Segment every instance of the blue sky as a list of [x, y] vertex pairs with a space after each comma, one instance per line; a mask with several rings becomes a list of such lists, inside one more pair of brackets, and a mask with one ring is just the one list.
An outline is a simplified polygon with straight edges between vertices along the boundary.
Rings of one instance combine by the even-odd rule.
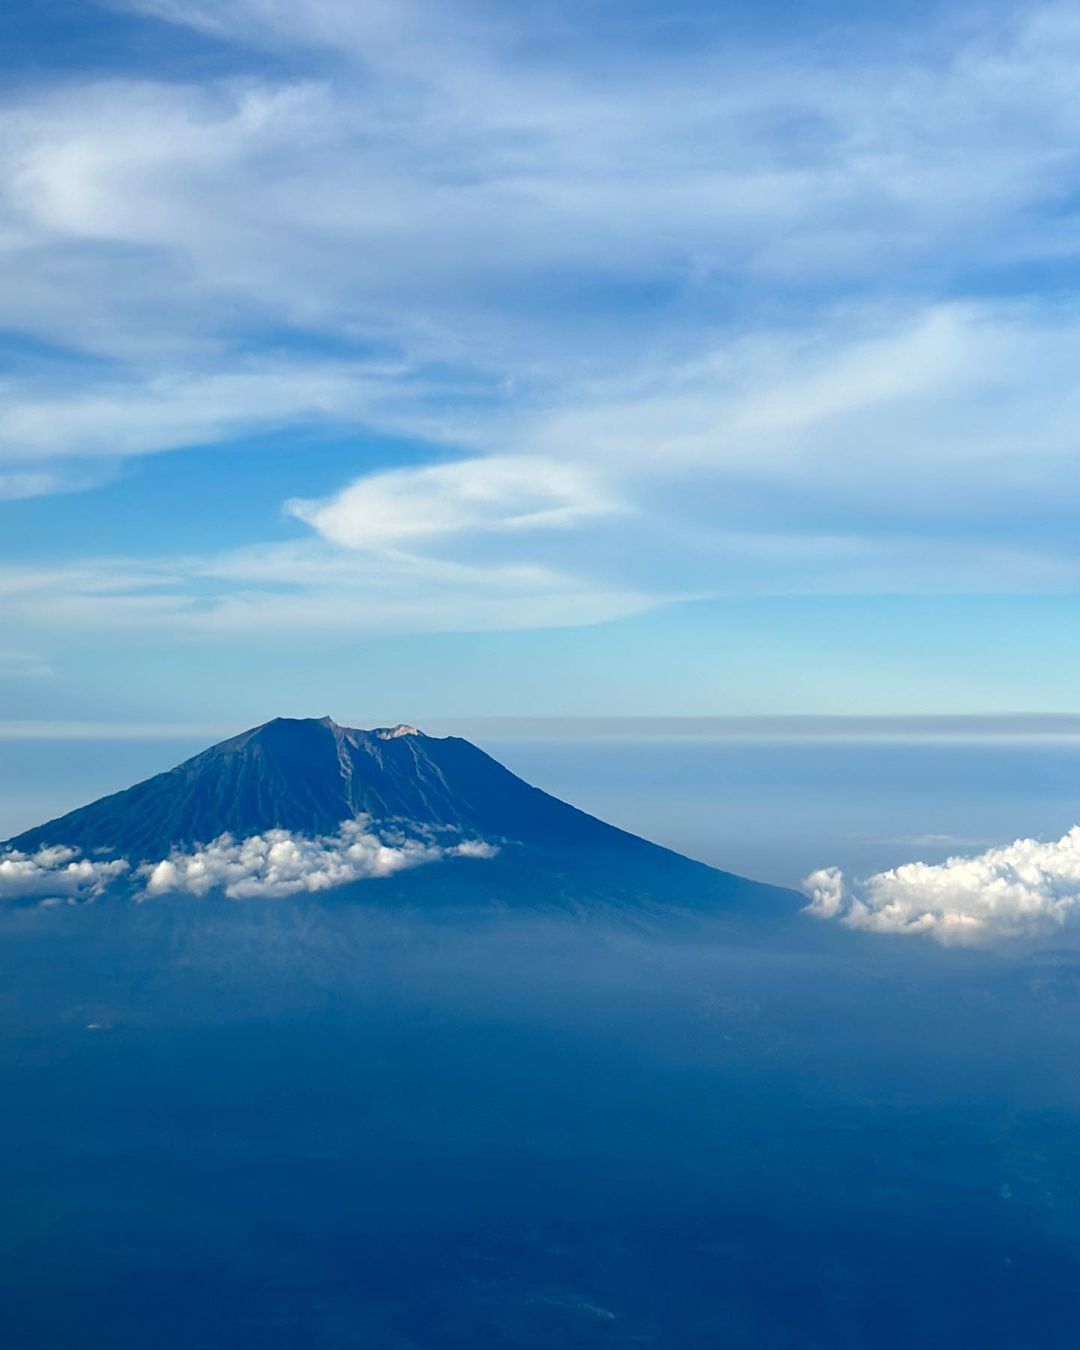
[[1080, 191], [1079, 15], [1074, 6], [879, 4], [438, 3], [403, 0], [136, 0], [106, 4], [9, 1], [0, 20], [4, 69], [0, 107], [0, 719], [253, 722], [282, 711], [370, 721], [491, 714], [897, 713], [1080, 709], [1077, 539]]

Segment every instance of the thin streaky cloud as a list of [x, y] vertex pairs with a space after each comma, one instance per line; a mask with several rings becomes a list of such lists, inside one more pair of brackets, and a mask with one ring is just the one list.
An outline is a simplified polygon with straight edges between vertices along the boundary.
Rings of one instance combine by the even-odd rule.
[[[883, 22], [817, 26], [797, 40], [764, 17], [732, 35], [705, 24], [697, 40], [657, 46], [628, 19], [629, 40], [608, 44], [588, 7], [552, 30], [540, 12], [478, 4], [148, 0], [111, 6], [111, 21], [167, 24], [176, 49], [167, 66], [136, 44], [95, 65], [26, 69], [0, 96], [0, 334], [3, 338], [0, 508], [34, 521], [0, 557], [0, 622], [12, 648], [43, 651], [97, 636], [133, 654], [173, 636], [241, 654], [246, 641], [303, 632], [305, 639], [587, 628], [701, 600], [737, 597], [1076, 594], [1080, 578], [1074, 526], [1080, 405], [1074, 394], [1080, 319], [1070, 288], [1080, 123], [1074, 89], [1080, 25], [1069, 6], [992, 4], [976, 15], [941, 4], [912, 37]], [[127, 508], [112, 538], [103, 523], [117, 501]]]

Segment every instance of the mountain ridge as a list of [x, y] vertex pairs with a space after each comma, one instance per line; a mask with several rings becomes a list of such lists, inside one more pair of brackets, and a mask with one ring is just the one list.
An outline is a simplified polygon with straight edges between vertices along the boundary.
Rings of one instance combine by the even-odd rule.
[[407, 723], [367, 730], [342, 726], [328, 717], [316, 719], [277, 718], [224, 740], [164, 772], [17, 835], [3, 845], [29, 855], [44, 849], [73, 848], [89, 859], [124, 858], [135, 870], [181, 851], [203, 848], [226, 834], [239, 841], [277, 829], [310, 838], [338, 834], [346, 822], [365, 819], [390, 831], [445, 832], [498, 845], [502, 856], [498, 864], [455, 862], [451, 878], [428, 880], [433, 868], [401, 885], [432, 894], [462, 882], [490, 899], [496, 890], [504, 903], [537, 904], [556, 894], [570, 898], [569, 908], [603, 894], [612, 903], [625, 896], [629, 904], [649, 894], [693, 902], [694, 895], [793, 912], [794, 894], [712, 868], [600, 820], [525, 782], [481, 749], [459, 736], [432, 737]]
[[527, 783], [470, 742], [458, 737], [432, 737], [407, 723], [370, 729], [349, 728], [328, 717], [317, 719], [277, 718], [231, 737], [161, 773], [14, 836], [5, 845], [25, 851], [62, 845], [100, 854], [113, 853], [141, 862], [164, 856], [173, 848], [206, 845], [225, 832], [240, 838], [275, 828], [303, 834], [325, 834], [339, 829], [343, 821], [366, 816], [377, 822], [407, 821], [435, 827], [486, 833], [519, 843], [638, 845], [660, 848], [601, 821]]

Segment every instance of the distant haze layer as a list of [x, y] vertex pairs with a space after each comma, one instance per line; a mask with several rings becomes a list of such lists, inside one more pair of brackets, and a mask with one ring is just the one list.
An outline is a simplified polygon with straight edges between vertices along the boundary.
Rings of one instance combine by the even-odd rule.
[[[540, 735], [479, 734], [470, 721], [456, 724], [520, 776], [606, 820], [708, 862], [760, 879], [793, 886], [814, 869], [834, 864], [855, 878], [914, 861], [940, 862], [952, 854], [975, 854], [1022, 836], [1054, 841], [1080, 820], [1080, 740], [1036, 719], [1016, 719], [1007, 735], [997, 723], [974, 735], [900, 734], [912, 724], [900, 718], [889, 736], [857, 734], [854, 724], [833, 735], [714, 737], [664, 734], [659, 718], [642, 735], [567, 735], [567, 724], [532, 723]], [[0, 744], [0, 837], [7, 837], [104, 793], [120, 789], [203, 748], [207, 741], [204, 727], [189, 736], [147, 740], [109, 735], [105, 727], [98, 738], [7, 739]]]

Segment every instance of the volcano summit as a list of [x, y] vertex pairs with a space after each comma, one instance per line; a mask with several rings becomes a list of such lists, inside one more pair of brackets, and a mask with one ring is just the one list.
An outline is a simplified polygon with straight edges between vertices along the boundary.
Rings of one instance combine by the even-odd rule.
[[148, 892], [184, 888], [202, 894], [219, 887], [232, 895], [332, 889], [415, 869], [419, 863], [455, 863], [453, 869], [423, 867], [424, 879], [408, 878], [409, 899], [421, 904], [449, 888], [457, 898], [498, 898], [502, 904], [571, 907], [644, 900], [791, 912], [797, 898], [696, 862], [611, 826], [526, 783], [476, 746], [458, 737], [431, 737], [409, 724], [365, 730], [342, 727], [330, 719], [277, 719], [218, 744], [166, 772], [9, 839], [0, 862], [23, 867], [23, 894], [27, 867], [65, 877], [75, 867], [111, 887], [122, 868], [125, 886], [149, 877]]

